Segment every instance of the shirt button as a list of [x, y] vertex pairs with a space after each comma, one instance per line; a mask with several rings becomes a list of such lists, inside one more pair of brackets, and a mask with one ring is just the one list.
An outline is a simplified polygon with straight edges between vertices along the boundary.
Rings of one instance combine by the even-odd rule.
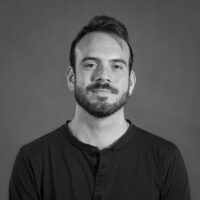
[[101, 200], [102, 199], [102, 195], [100, 194], [96, 196], [95, 200]]
[[102, 163], [101, 167], [103, 170], [106, 166], [106, 164], [104, 163]]
[[104, 162], [100, 167], [101, 172], [102, 171], [105, 171], [107, 166], [106, 165]]
[[96, 180], [96, 183], [99, 187], [102, 183], [102, 180], [103, 179], [99, 178]]

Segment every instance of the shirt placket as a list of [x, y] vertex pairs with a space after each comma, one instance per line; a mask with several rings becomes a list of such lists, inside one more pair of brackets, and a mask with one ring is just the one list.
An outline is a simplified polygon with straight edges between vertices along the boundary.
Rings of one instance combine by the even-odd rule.
[[97, 200], [102, 200], [104, 197], [104, 185], [105, 185], [104, 183], [106, 171], [108, 164], [108, 160], [104, 151], [98, 153], [99, 164], [98, 169], [96, 175], [95, 181], [95, 185], [94, 198], [92, 199]]

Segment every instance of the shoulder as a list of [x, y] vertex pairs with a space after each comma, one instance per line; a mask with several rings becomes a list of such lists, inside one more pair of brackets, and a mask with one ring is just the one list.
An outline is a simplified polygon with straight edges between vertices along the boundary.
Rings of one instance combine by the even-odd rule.
[[[170, 168], [173, 171], [182, 170], [183, 174], [185, 174], [185, 166], [183, 158], [181, 153], [177, 145], [170, 141], [166, 139], [156, 135], [152, 133], [137, 127], [135, 127], [135, 142], [133, 146], [133, 144], [132, 144], [132, 148], [138, 155], [143, 161], [148, 166], [153, 166], [153, 169], [157, 169], [162, 175], [162, 176], [166, 176], [167, 173]], [[133, 148], [133, 147], [135, 144], [135, 148]]]
[[14, 176], [27, 176], [28, 178], [29, 174], [32, 174], [34, 178], [35, 177], [39, 178], [45, 168], [48, 172], [52, 166], [52, 163], [57, 163], [62, 156], [65, 155], [71, 155], [72, 149], [73, 148], [67, 136], [66, 136], [68, 133], [66, 128], [64, 127], [67, 125], [62, 125], [53, 131], [49, 133], [48, 133], [41, 137], [22, 146], [19, 151], [15, 160], [13, 171]]
[[136, 148], [134, 149], [141, 162], [141, 166], [145, 166], [148, 170], [152, 176], [150, 177], [157, 177], [153, 180], [158, 183], [161, 193], [162, 197], [168, 199], [170, 194], [175, 199], [190, 199], [189, 185], [187, 172], [183, 158], [179, 149], [176, 144], [166, 139], [149, 132], [140, 128], [135, 127], [135, 136], [133, 141], [135, 141], [134, 145], [132, 144], [132, 149], [135, 144]]
[[20, 148], [19, 154], [20, 154], [26, 157], [28, 156], [29, 157], [36, 158], [44, 155], [45, 154], [55, 152], [59, 151], [66, 146], [67, 142], [67, 137], [65, 137], [66, 133], [64, 126], [64, 124], [56, 129], [24, 145]]
[[143, 152], [147, 155], [150, 156], [160, 162], [164, 164], [165, 162], [169, 162], [173, 157], [177, 155], [179, 156], [180, 154], [180, 152], [176, 144], [171, 141], [168, 140], [155, 134], [138, 127], [135, 127], [135, 132], [136, 138], [135, 136], [137, 143], [137, 147]]
[[171, 141], [169, 141], [169, 140], [157, 135], [153, 133], [143, 129], [139, 127], [135, 127], [136, 131], [135, 131], [137, 135], [139, 141], [150, 147], [153, 146], [155, 146], [157, 148], [167, 148], [171, 149], [172, 147], [172, 149], [176, 148], [176, 145]]

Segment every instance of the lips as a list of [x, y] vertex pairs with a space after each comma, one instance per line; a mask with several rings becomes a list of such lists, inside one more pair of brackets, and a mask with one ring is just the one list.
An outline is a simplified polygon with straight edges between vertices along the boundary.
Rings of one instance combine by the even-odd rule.
[[98, 89], [92, 89], [91, 91], [95, 93], [111, 93], [111, 90], [107, 89], [100, 88]]

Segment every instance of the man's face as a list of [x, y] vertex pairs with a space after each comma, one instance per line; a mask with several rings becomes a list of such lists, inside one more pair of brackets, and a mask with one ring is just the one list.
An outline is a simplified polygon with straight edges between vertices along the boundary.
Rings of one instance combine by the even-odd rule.
[[75, 86], [75, 97], [78, 104], [85, 110], [92, 115], [99, 118], [108, 116], [114, 113], [124, 106], [127, 100], [129, 92], [129, 65], [128, 67], [129, 59], [129, 48], [126, 42], [115, 36], [104, 33], [98, 32], [94, 32], [96, 33], [91, 33], [82, 38], [75, 49], [76, 59]]

